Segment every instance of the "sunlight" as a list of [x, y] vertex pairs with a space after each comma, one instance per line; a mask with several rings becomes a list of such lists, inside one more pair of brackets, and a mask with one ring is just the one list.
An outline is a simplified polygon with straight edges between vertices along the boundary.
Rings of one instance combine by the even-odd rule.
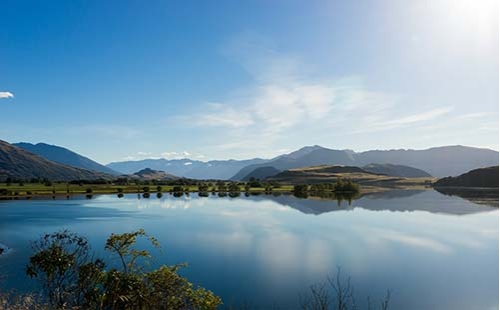
[[454, 28], [459, 35], [473, 34], [478, 40], [482, 40], [492, 38], [495, 33], [495, 29], [497, 28], [498, 8], [495, 0], [483, 0], [479, 1], [475, 0], [448, 0], [438, 3], [443, 4], [442, 11], [445, 15], [446, 21], [450, 26]]

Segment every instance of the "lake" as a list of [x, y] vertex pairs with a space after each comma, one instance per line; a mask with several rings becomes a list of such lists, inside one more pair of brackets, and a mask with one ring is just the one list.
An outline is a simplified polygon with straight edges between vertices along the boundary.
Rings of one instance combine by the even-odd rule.
[[24, 276], [24, 267], [31, 253], [30, 242], [46, 232], [52, 232], [67, 228], [88, 237], [98, 255], [110, 259], [103, 249], [105, 239], [113, 232], [120, 233], [142, 228], [159, 240], [163, 251], [152, 250], [158, 264], [190, 263], [181, 273], [191, 281], [213, 291], [222, 298], [226, 306], [249, 305], [263, 310], [277, 306], [281, 309], [299, 308], [299, 295], [306, 293], [310, 285], [324, 281], [341, 267], [341, 278], [350, 276], [358, 305], [365, 309], [367, 296], [371, 298], [374, 308], [378, 307], [387, 290], [391, 291], [390, 309], [498, 309], [499, 285], [499, 208], [474, 203], [458, 197], [448, 196], [430, 191], [396, 191], [367, 195], [351, 203], [314, 199], [302, 199], [287, 195], [276, 196], [266, 195], [233, 198], [212, 196], [199, 198], [197, 194], [179, 197], [165, 194], [160, 200], [153, 195], [148, 199], [129, 194], [120, 199], [113, 195], [95, 196], [91, 199], [21, 200], [0, 201], [0, 242], [10, 247], [9, 253], [0, 257], [1, 287], [34, 290], [36, 282]]

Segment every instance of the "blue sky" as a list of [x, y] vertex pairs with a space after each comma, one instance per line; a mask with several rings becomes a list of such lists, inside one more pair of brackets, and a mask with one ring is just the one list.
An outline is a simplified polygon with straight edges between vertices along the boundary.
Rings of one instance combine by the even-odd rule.
[[0, 138], [9, 142], [42, 142], [64, 146], [103, 163], [127, 159], [188, 157], [199, 160], [261, 157], [268, 158], [308, 145], [318, 144], [330, 148], [355, 150], [408, 148], [417, 149], [457, 144], [498, 149], [498, 58], [498, 2], [493, 0], [458, 0], [252, 1], [2, 1], [2, 17], [0, 21]]

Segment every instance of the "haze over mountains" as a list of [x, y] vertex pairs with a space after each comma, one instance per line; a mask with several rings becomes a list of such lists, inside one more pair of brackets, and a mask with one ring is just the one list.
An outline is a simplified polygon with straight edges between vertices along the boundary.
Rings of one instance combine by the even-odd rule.
[[461, 146], [451, 146], [437, 147], [424, 150], [378, 150], [362, 152], [358, 153], [350, 150], [334, 150], [325, 148], [318, 146], [304, 148], [286, 155], [279, 156], [265, 163], [248, 166], [242, 169], [234, 175], [231, 179], [236, 180], [242, 179], [257, 168], [266, 166], [275, 168], [279, 170], [284, 170], [303, 167], [321, 165], [342, 165], [363, 167], [372, 164], [386, 164], [407, 166], [421, 170], [435, 177], [454, 176], [476, 168], [498, 165], [499, 157], [498, 152], [492, 150]]
[[[272, 176], [269, 174], [289, 169], [320, 165], [343, 165], [365, 167], [370, 171], [381, 173], [396, 173], [395, 176], [412, 177], [431, 175], [437, 177], [454, 176], [476, 168], [497, 165], [499, 160], [497, 151], [463, 146], [448, 146], [432, 148], [425, 150], [376, 150], [357, 153], [351, 150], [334, 150], [315, 145], [302, 148], [296, 151], [267, 160], [263, 159], [215, 161], [204, 162], [186, 159], [169, 160], [163, 159], [149, 159], [138, 161], [128, 161], [111, 163], [106, 166], [121, 173], [132, 173], [145, 168], [160, 170], [179, 176], [200, 179], [210, 178], [240, 180], [248, 179], [250, 174], [259, 167], [258, 176], [262, 177]], [[371, 163], [379, 165], [370, 168]], [[404, 170], [402, 166], [407, 166]]]
[[214, 160], [206, 162], [196, 160], [184, 159], [166, 160], [168, 159], [148, 159], [137, 161], [116, 162], [108, 164], [107, 167], [125, 174], [131, 174], [143, 169], [148, 168], [156, 170], [164, 171], [177, 176], [196, 179], [228, 179], [241, 169], [249, 165], [259, 164], [267, 162], [267, 160], [255, 158], [257, 159], [243, 160]]
[[94, 161], [62, 147], [40, 143], [35, 145], [28, 143], [20, 143], [12, 145], [2, 141], [0, 167], [4, 176], [23, 178], [44, 177], [62, 180], [87, 178], [92, 179], [119, 173], [130, 175], [144, 169], [163, 171], [168, 175], [197, 179], [220, 179], [247, 180], [251, 177], [262, 179], [275, 175], [284, 170], [322, 165], [340, 165], [361, 167], [368, 172], [400, 177], [421, 177], [431, 175], [435, 177], [455, 176], [477, 168], [499, 165], [498, 151], [462, 146], [450, 146], [438, 147], [425, 150], [397, 150], [357, 152], [350, 150], [337, 150], [325, 148], [317, 145], [305, 147], [293, 152], [270, 159], [228, 160], [214, 160], [206, 162], [187, 159], [149, 159], [134, 161], [115, 162], [104, 166]]

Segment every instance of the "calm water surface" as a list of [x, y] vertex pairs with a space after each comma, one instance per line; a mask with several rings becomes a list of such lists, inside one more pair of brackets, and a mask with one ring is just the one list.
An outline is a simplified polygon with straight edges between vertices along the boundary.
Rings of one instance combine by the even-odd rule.
[[153, 251], [158, 264], [188, 262], [190, 266], [181, 273], [195, 283], [210, 289], [223, 298], [226, 305], [240, 305], [245, 303], [265, 310], [277, 304], [282, 310], [299, 307], [299, 294], [304, 293], [311, 284], [325, 281], [340, 266], [344, 275], [349, 275], [354, 286], [358, 304], [364, 308], [367, 295], [378, 306], [387, 289], [391, 290], [391, 309], [498, 309], [499, 271], [498, 208], [475, 204], [461, 198], [446, 196], [433, 191], [417, 192], [400, 191], [364, 197], [354, 201], [350, 206], [345, 202], [299, 199], [292, 196], [256, 196], [236, 198], [185, 196], [178, 198], [166, 195], [161, 198], [138, 199], [137, 195], [127, 195], [120, 199], [112, 195], [95, 196], [90, 200], [83, 199], [34, 201], [0, 201], [0, 242], [13, 249], [0, 259], [1, 286], [5, 288], [33, 289], [35, 284], [24, 275], [24, 267], [30, 254], [29, 243], [43, 233], [68, 228], [89, 238], [99, 256], [109, 257], [102, 249], [107, 235], [143, 228], [162, 243], [162, 252]]

